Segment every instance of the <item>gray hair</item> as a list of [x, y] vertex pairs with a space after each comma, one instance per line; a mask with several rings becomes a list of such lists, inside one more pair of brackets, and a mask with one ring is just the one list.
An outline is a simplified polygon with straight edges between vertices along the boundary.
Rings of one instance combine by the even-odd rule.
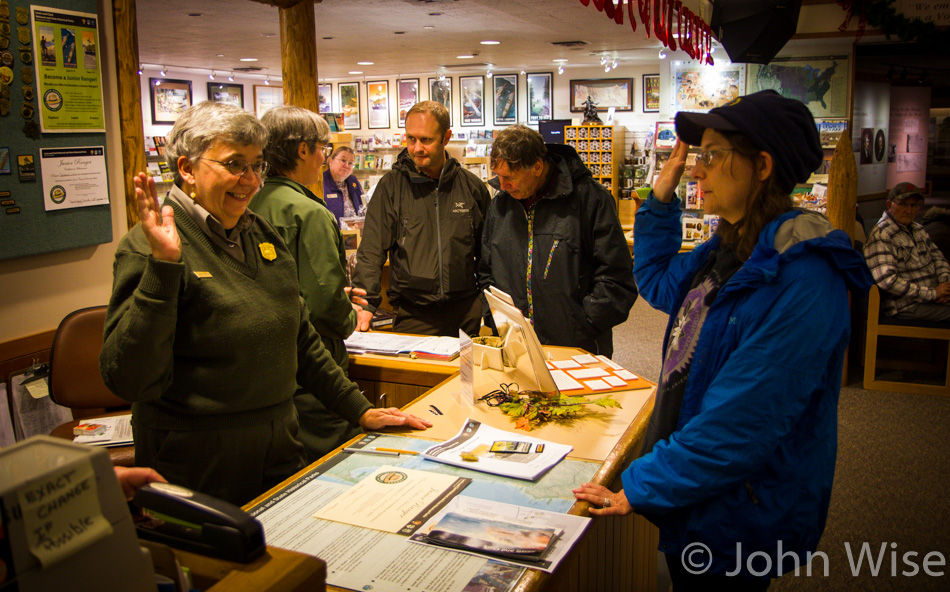
[[406, 116], [406, 121], [413, 113], [426, 113], [432, 116], [437, 122], [439, 126], [442, 136], [450, 129], [450, 114], [444, 105], [435, 101], [422, 101], [415, 104], [411, 107]]
[[492, 147], [490, 158], [490, 166], [494, 169], [502, 161], [506, 162], [510, 169], [521, 170], [532, 166], [545, 156], [547, 151], [543, 138], [537, 131], [523, 125], [511, 125], [496, 134]]
[[261, 122], [268, 131], [268, 140], [264, 150], [264, 157], [268, 164], [268, 176], [285, 176], [296, 168], [299, 160], [298, 151], [301, 142], [305, 143], [310, 151], [315, 150], [317, 144], [328, 144], [330, 140], [330, 127], [323, 117], [305, 108], [294, 106], [279, 106], [269, 110], [261, 117]]
[[168, 136], [165, 151], [166, 160], [174, 175], [175, 184], [181, 186], [182, 178], [178, 168], [178, 160], [183, 155], [191, 162], [204, 154], [213, 144], [220, 141], [242, 146], [250, 145], [263, 147], [267, 139], [267, 131], [254, 115], [233, 105], [205, 101], [188, 108], [181, 113]]

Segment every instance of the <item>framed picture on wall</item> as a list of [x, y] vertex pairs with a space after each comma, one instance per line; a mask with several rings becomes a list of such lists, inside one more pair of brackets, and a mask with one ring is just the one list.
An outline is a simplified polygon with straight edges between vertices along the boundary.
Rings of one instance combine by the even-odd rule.
[[783, 96], [803, 101], [815, 118], [843, 118], [848, 116], [850, 71], [848, 55], [832, 55], [826, 56], [792, 57], [774, 57], [767, 65], [749, 64], [745, 95], [767, 89], [773, 89]]
[[179, 80], [164, 78], [149, 78], [149, 84], [153, 125], [171, 125], [175, 123], [182, 112], [192, 105], [193, 98], [192, 91], [192, 83], [187, 80]]
[[398, 121], [398, 127], [404, 128], [406, 115], [413, 105], [419, 101], [419, 78], [414, 79], [401, 79], [397, 81]]
[[459, 78], [460, 92], [460, 100], [461, 126], [485, 126], [484, 109], [484, 76], [463, 76]]
[[660, 74], [645, 74], [643, 77], [643, 112], [659, 112], [660, 104]]
[[359, 99], [359, 83], [355, 82], [341, 83], [337, 84], [339, 98], [340, 110], [344, 116], [344, 125], [346, 130], [356, 130], [361, 129]]
[[543, 119], [552, 119], [554, 110], [553, 99], [553, 72], [545, 72], [541, 73], [527, 73], [527, 120], [529, 124], [534, 124]]
[[570, 80], [571, 91], [570, 108], [571, 112], [583, 112], [585, 108], [585, 103], [589, 97], [596, 105], [596, 110], [602, 112], [612, 107], [617, 111], [633, 111], [633, 94], [634, 82], [632, 78], [614, 78], [612, 79], [578, 80]]
[[243, 84], [207, 82], [208, 100], [218, 103], [223, 103], [233, 105], [243, 109], [244, 107], [244, 88]]
[[386, 129], [390, 127], [389, 99], [388, 90], [388, 80], [367, 82], [368, 126], [369, 129]]
[[268, 110], [274, 107], [283, 106], [283, 90], [281, 86], [263, 85], [254, 85], [255, 115], [259, 118]]
[[318, 84], [318, 97], [319, 113], [327, 113], [332, 112], [332, 84], [328, 83], [326, 84]]
[[429, 90], [429, 100], [435, 101], [445, 106], [449, 113], [451, 126], [452, 116], [451, 98], [452, 92], [452, 77], [446, 77], [442, 78], [428, 78]]
[[671, 114], [681, 111], [704, 112], [725, 104], [739, 96], [745, 86], [746, 64], [735, 64], [719, 66], [715, 68], [693, 63], [680, 63], [674, 60], [671, 64]]
[[494, 125], [508, 125], [517, 123], [517, 115], [518, 99], [517, 101], [518, 77], [517, 73], [507, 75], [496, 75], [493, 77], [494, 93], [494, 107], [493, 111], [494, 121]]

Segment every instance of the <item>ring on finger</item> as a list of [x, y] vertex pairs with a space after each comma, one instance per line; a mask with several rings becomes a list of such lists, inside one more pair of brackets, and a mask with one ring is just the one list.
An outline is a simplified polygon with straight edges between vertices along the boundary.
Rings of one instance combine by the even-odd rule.
[[606, 497], [605, 496], [602, 506], [603, 508], [607, 508], [611, 507], [611, 502], [610, 498]]

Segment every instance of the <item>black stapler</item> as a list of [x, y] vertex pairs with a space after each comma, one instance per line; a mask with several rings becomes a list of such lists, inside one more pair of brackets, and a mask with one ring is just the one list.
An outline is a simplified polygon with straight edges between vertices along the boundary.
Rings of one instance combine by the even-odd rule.
[[249, 563], [262, 554], [266, 547], [262, 525], [255, 519], [233, 504], [177, 485], [155, 482], [142, 487], [137, 491], [131, 504], [140, 514], [134, 515], [138, 537], [195, 553], [241, 563]]

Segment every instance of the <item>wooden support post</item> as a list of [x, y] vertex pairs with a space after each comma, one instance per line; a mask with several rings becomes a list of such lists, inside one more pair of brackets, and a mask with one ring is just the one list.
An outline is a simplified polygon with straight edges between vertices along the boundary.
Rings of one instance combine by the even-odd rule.
[[[853, 244], [856, 219], [857, 191], [857, 171], [854, 155], [851, 149], [851, 135], [849, 129], [845, 129], [842, 133], [835, 148], [830, 167], [827, 197], [827, 215], [833, 226], [847, 233]], [[843, 365], [842, 378], [842, 386], [847, 384], [848, 379], [849, 353], [846, 349]]]
[[314, 11], [314, 0], [303, 0], [292, 6], [279, 8], [279, 17], [284, 104], [303, 107], [319, 113], [319, 99], [317, 89], [317, 70], [315, 16]]
[[125, 199], [127, 220], [129, 229], [139, 220], [134, 195], [133, 175], [146, 169], [146, 164], [139, 69], [139, 54], [137, 38], [136, 9], [135, 0], [113, 0], [113, 20], [115, 36], [115, 53], [117, 72], [117, 87], [123, 167], [122, 173], [126, 192]]

